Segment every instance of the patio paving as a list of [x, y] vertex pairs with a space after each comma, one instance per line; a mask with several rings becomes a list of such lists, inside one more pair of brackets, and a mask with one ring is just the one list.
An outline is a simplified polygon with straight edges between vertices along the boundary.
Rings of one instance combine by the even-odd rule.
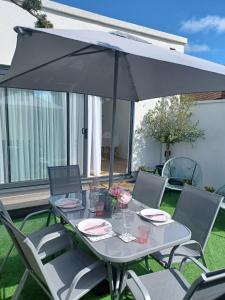
[[[224, 253], [225, 245], [225, 210], [221, 209], [219, 213], [207, 245], [205, 253], [209, 269], [213, 270], [225, 267], [225, 257]], [[10, 299], [17, 286], [18, 282], [21, 277], [24, 270], [24, 267], [15, 249], [14, 250], [0, 279], [0, 300], [6, 300]], [[21, 299], [26, 300], [30, 299], [35, 300], [40, 299], [47, 300], [48, 298], [42, 291], [33, 279], [29, 278], [22, 294]], [[164, 196], [162, 206], [163, 209], [172, 214], [176, 205], [177, 200], [179, 196], [179, 192], [171, 191], [167, 191]], [[10, 244], [9, 238], [1, 224], [0, 226], [0, 238], [1, 242], [0, 249], [0, 264]], [[184, 274], [188, 281], [191, 282], [199, 275], [199, 270], [190, 263], [185, 268]], [[44, 222], [43, 218], [36, 218], [27, 223], [26, 232], [30, 232], [39, 229]], [[138, 263], [132, 267], [139, 275], [147, 273], [143, 263]], [[92, 299], [96, 300], [99, 299], [106, 300], [110, 299], [109, 295], [101, 296], [97, 296], [92, 293], [90, 293], [82, 299]], [[158, 271], [162, 269], [160, 265], [152, 259], [149, 260], [153, 271]], [[127, 187], [132, 187], [132, 184], [121, 183]], [[15, 222], [18, 226], [20, 224], [21, 220], [16, 219]], [[81, 247], [85, 247], [83, 244]]]

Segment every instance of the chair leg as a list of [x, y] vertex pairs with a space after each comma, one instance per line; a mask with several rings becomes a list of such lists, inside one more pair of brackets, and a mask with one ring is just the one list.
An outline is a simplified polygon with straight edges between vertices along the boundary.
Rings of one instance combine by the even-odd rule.
[[184, 259], [183, 259], [180, 265], [179, 270], [182, 274], [183, 272], [184, 267], [187, 262], [188, 258]]
[[145, 256], [145, 258], [144, 258], [147, 271], [149, 271], [150, 273], [151, 269], [151, 268], [149, 264], [148, 257], [149, 256]]
[[165, 266], [166, 269], [171, 267], [173, 259], [174, 254], [176, 250], [179, 246], [178, 244], [178, 246], [174, 246], [171, 251], [169, 257], [168, 262]]
[[51, 210], [48, 214], [46, 225], [48, 227], [49, 226], [52, 212]]
[[203, 251], [201, 249], [201, 258], [204, 266], [207, 268], [207, 265]]
[[0, 269], [0, 274], [1, 274], [6, 263], [11, 253], [14, 246], [12, 243], [10, 250], [9, 248], [9, 250], [2, 263]]
[[19, 297], [26, 282], [27, 278], [29, 274], [29, 270], [27, 269], [26, 269], [22, 277], [16, 290], [12, 298], [12, 300], [17, 300]]
[[57, 219], [55, 214], [54, 213], [54, 219], [56, 225], [57, 223]]

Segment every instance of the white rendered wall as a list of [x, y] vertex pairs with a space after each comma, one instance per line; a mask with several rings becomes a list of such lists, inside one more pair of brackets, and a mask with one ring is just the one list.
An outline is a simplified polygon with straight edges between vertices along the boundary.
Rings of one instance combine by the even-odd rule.
[[194, 109], [193, 119], [200, 121], [199, 126], [205, 130], [205, 140], [199, 140], [193, 145], [183, 143], [175, 145], [172, 150], [172, 153], [176, 156], [181, 155], [185, 155], [190, 157], [197, 161], [200, 165], [202, 169], [203, 173], [203, 186], [213, 186], [217, 188], [224, 184], [225, 184], [225, 100], [215, 100], [211, 101], [201, 101], [197, 103]]
[[139, 102], [135, 104], [134, 125], [133, 151], [132, 160], [132, 170], [137, 171], [140, 166], [150, 167], [151, 168], [160, 163], [161, 159], [161, 144], [157, 142], [150, 138], [145, 138], [140, 136], [135, 133], [136, 129], [140, 128], [143, 118], [147, 111], [154, 108], [156, 103], [160, 99], [156, 98], [156, 99], [147, 100]]

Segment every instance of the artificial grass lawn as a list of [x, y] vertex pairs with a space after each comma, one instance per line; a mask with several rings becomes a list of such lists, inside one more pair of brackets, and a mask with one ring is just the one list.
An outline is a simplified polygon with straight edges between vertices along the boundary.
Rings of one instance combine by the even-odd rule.
[[[207, 245], [205, 253], [207, 263], [210, 270], [214, 270], [220, 268], [225, 267], [225, 257], [224, 253], [225, 245], [225, 211], [221, 209], [216, 220], [215, 224]], [[14, 249], [0, 278], [0, 300], [12, 299], [11, 298], [23, 273], [25, 268], [18, 255], [16, 250]], [[44, 300], [48, 298], [35, 281], [30, 277], [29, 277], [21, 295], [20, 299], [26, 300], [30, 299], [35, 300]], [[162, 209], [172, 214], [176, 205], [177, 200], [179, 196], [179, 192], [167, 191], [164, 196], [162, 205]], [[8, 250], [10, 245], [10, 240], [5, 230], [1, 224], [0, 227], [0, 265], [5, 254]], [[39, 217], [29, 221], [25, 227], [25, 232], [32, 232], [42, 227], [46, 220], [45, 217]], [[185, 268], [184, 274], [188, 281], [191, 282], [200, 274], [199, 270], [191, 263], [188, 263]], [[146, 274], [145, 264], [142, 262], [132, 266], [132, 269], [136, 271], [138, 275]], [[83, 299], [99, 299], [106, 300], [110, 299], [109, 295], [101, 296], [96, 296], [92, 293], [88, 293]], [[153, 271], [158, 271], [162, 269], [160, 265], [152, 259], [150, 257], [150, 264]], [[20, 224], [21, 220], [14, 220], [17, 226]]]

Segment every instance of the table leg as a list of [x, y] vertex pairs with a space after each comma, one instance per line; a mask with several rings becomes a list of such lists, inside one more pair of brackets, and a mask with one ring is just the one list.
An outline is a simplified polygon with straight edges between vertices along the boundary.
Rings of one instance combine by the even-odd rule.
[[127, 264], [123, 264], [120, 274], [120, 278], [119, 293], [119, 300], [123, 299], [122, 298], [122, 295], [124, 287], [124, 282], [125, 276], [127, 269]]
[[107, 263], [107, 267], [108, 275], [109, 286], [111, 299], [112, 300], [116, 299], [114, 297], [114, 285], [113, 278], [112, 267], [111, 263]]
[[119, 264], [113, 265], [111, 263], [107, 263], [108, 275], [109, 284], [110, 288], [111, 299], [113, 300], [117, 300], [119, 297], [119, 295], [121, 287], [121, 278], [123, 278], [123, 276], [121, 272], [122, 270], [123, 272], [123, 265], [121, 271], [121, 266]]

